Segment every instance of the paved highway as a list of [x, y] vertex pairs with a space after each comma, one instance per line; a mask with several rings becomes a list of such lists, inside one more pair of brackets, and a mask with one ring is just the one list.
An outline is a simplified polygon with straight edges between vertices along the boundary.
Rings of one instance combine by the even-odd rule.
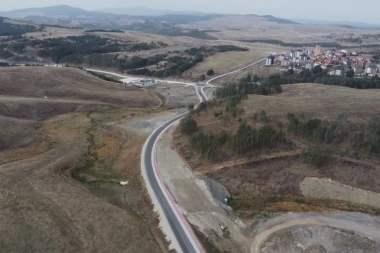
[[[156, 149], [161, 136], [175, 123], [183, 118], [188, 112], [179, 115], [165, 123], [153, 132], [145, 144], [142, 157], [143, 161], [143, 169], [146, 173], [149, 185], [154, 193], [155, 197], [161, 207], [161, 209], [164, 214], [169, 225], [182, 252], [197, 253], [205, 252], [203, 248], [188, 223], [185, 217], [184, 217], [169, 193], [161, 177], [157, 166]], [[197, 93], [200, 98], [201, 102], [207, 101], [207, 97], [204, 91], [204, 87], [195, 87]]]
[[[179, 115], [163, 124], [150, 135], [144, 146], [142, 154], [142, 168], [144, 177], [147, 182], [147, 186], [154, 203], [159, 205], [159, 210], [166, 216], [161, 218], [161, 222], [167, 222], [175, 238], [169, 238], [176, 241], [175, 245], [179, 245], [181, 252], [188, 253], [201, 253], [205, 251], [195, 235], [192, 229], [168, 190], [165, 185], [159, 172], [157, 165], [157, 160], [156, 156], [158, 143], [165, 132], [173, 125], [183, 118], [188, 112]], [[213, 78], [206, 83], [210, 87], [212, 87], [211, 82], [217, 79], [243, 70], [260, 63], [266, 59], [263, 59], [242, 68]], [[208, 86], [194, 86], [201, 102], [207, 101], [208, 98], [204, 91]]]
[[156, 199], [159, 203], [173, 233], [182, 252], [196, 253], [204, 251], [193, 232], [191, 228], [189, 228], [188, 224], [171, 197], [160, 175], [157, 167], [156, 152], [157, 145], [160, 138], [167, 128], [185, 116], [188, 113], [184, 113], [168, 121], [156, 130], [148, 139], [143, 157], [144, 161], [143, 162], [149, 182], [148, 182], [154, 193]]

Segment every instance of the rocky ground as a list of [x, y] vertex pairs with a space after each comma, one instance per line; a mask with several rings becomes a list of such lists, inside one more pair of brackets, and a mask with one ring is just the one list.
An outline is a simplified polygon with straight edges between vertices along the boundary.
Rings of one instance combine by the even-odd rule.
[[370, 216], [359, 213], [343, 213], [324, 213], [320, 214], [316, 213], [290, 214], [269, 220], [257, 226], [253, 232], [253, 239], [251, 249], [251, 253], [269, 253], [292, 252], [309, 253], [313, 252], [318, 253], [327, 252], [331, 253], [340, 252], [354, 253], [361, 252], [378, 252], [380, 237], [379, 231], [380, 221], [379, 217]]
[[272, 236], [263, 246], [260, 252], [277, 253], [283, 252], [306, 253], [331, 253], [335, 252], [358, 253], [377, 253], [380, 246], [380, 241], [357, 234], [351, 231], [347, 231], [325, 227], [316, 226], [304, 227], [301, 226], [282, 231]]
[[186, 107], [190, 104], [195, 104], [199, 103], [199, 98], [196, 93], [194, 86], [189, 85], [185, 86], [182, 84], [162, 83], [160, 83], [156, 85], [151, 88], [165, 98], [165, 105], [170, 108], [181, 107]]

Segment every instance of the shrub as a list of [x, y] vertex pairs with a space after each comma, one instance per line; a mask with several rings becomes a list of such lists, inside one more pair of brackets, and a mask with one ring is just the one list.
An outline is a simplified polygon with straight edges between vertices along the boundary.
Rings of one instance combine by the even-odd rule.
[[319, 147], [309, 147], [309, 148], [303, 151], [301, 155], [301, 159], [302, 159], [304, 163], [312, 165], [318, 168], [320, 168], [326, 164], [332, 159], [332, 155], [330, 151], [326, 149], [323, 149]]
[[185, 118], [182, 123], [181, 126], [181, 132], [185, 134], [190, 135], [194, 133], [198, 130], [197, 122], [192, 118]]

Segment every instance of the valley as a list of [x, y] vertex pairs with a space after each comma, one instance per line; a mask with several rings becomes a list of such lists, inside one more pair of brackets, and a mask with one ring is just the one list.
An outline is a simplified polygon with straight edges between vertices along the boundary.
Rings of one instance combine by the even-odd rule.
[[122, 8], [94, 11], [61, 5], [0, 12], [0, 160], [0, 252], [239, 252], [243, 253], [318, 252], [377, 252], [379, 246], [380, 214], [380, 146], [379, 33], [376, 25], [328, 23], [308, 24], [269, 15], [156, 11], [165, 14], [148, 15], [149, 9], [135, 10], [139, 15], [125, 14]]

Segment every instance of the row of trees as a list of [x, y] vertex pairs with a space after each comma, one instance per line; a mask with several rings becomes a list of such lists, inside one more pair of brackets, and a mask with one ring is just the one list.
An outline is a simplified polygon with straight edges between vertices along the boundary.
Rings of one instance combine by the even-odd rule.
[[[136, 23], [128, 25], [123, 26], [119, 27], [124, 30], [130, 30], [148, 33], [177, 37], [175, 36], [186, 36], [195, 38], [200, 39], [207, 39], [212, 40], [217, 39], [203, 31], [196, 29], [186, 30], [180, 27], [173, 23], [163, 22], [155, 22], [151, 20], [146, 20], [142, 23]], [[174, 15], [170, 17], [175, 19], [182, 18], [186, 18], [186, 15]], [[160, 18], [159, 16], [154, 18]]]
[[229, 139], [228, 144], [231, 149], [236, 153], [241, 155], [245, 155], [253, 153], [261, 152], [262, 150], [269, 149], [278, 148], [282, 144], [286, 143], [285, 135], [282, 131], [278, 132], [270, 126], [262, 126], [259, 130], [253, 129], [245, 123], [240, 125], [240, 126], [236, 134]]
[[245, 122], [241, 124], [236, 134], [231, 136], [226, 131], [222, 131], [217, 134], [205, 134], [201, 132], [198, 132], [197, 122], [192, 118], [187, 117], [181, 123], [180, 128], [182, 133], [190, 136], [190, 146], [204, 157], [211, 158], [215, 157], [219, 149], [226, 144], [229, 149], [236, 154], [240, 155], [244, 155], [263, 152], [261, 151], [276, 148], [283, 144], [286, 144], [285, 134], [283, 132], [279, 132], [269, 126], [262, 126], [259, 130], [253, 129], [248, 125]]
[[97, 77], [101, 79], [106, 81], [118, 83], [122, 83], [122, 82], [114, 78], [109, 77], [103, 74], [98, 73], [91, 71], [86, 71], [92, 75]]
[[144, 42], [138, 43], [132, 42], [128, 43], [120, 42], [115, 40], [89, 35], [83, 36], [70, 36], [66, 38], [53, 38], [42, 40], [29, 40], [23, 41], [23, 45], [38, 46], [39, 50], [38, 55], [45, 58], [50, 58], [57, 63], [76, 63], [83, 62], [83, 57], [94, 54], [104, 54], [124, 51], [133, 52], [144, 50], [148, 50], [160, 48], [167, 46], [164, 42], [154, 42], [148, 43]]
[[21, 35], [27, 33], [41, 31], [44, 29], [41, 27], [37, 27], [33, 25], [29, 25], [13, 24], [4, 22], [4, 20], [1, 16], [0, 19], [0, 36], [8, 36]]
[[216, 46], [202, 46], [198, 48], [196, 48], [196, 47], [185, 50], [185, 53], [195, 56], [196, 54], [200, 54], [211, 55], [217, 53], [227, 52], [234, 51], [249, 51], [249, 49], [236, 46], [232, 45], [220, 45]]
[[228, 84], [224, 86], [218, 88], [215, 92], [215, 96], [219, 99], [223, 99], [229, 97], [236, 97], [240, 100], [242, 99], [246, 99], [248, 96], [248, 94], [269, 95], [282, 92], [282, 88], [280, 85], [276, 85], [271, 83], [260, 84], [254, 83], [250, 81], [249, 82], [245, 81], [241, 81], [237, 84]]
[[337, 129], [337, 124], [331, 124], [327, 122], [324, 122], [320, 119], [312, 119], [304, 121], [297, 118], [292, 112], [287, 115], [288, 122], [288, 126], [287, 128], [289, 132], [302, 138], [306, 138], [314, 141], [323, 142], [327, 144], [330, 144], [334, 142], [338, 141], [337, 137], [341, 137], [342, 133]]
[[304, 163], [312, 165], [318, 168], [320, 168], [328, 163], [332, 158], [332, 154], [329, 149], [322, 148], [318, 146], [312, 146], [302, 151], [301, 158], [302, 159]]
[[136, 56], [128, 57], [119, 57], [119, 55], [99, 54], [94, 54], [89, 56], [82, 58], [82, 62], [87, 64], [91, 66], [104, 67], [112, 67], [117, 68], [121, 71], [129, 70], [131, 69], [140, 68], [151, 65], [156, 64], [161, 61], [165, 59], [166, 55], [156, 55], [148, 58], [144, 58]]
[[204, 60], [204, 58], [202, 54], [198, 54], [191, 58], [186, 56], [175, 56], [165, 59], [166, 63], [164, 68], [162, 69], [155, 70], [151, 70], [147, 68], [140, 69], [136, 69], [128, 71], [128, 74], [137, 75], [142, 75], [149, 76], [160, 77], [179, 76], [187, 70], [188, 70]]
[[351, 133], [350, 140], [352, 147], [362, 153], [368, 156], [373, 157], [380, 158], [380, 118], [374, 118], [367, 123], [361, 125], [358, 131]]
[[228, 141], [229, 137], [228, 133], [224, 131], [216, 135], [212, 134], [210, 134], [198, 133], [190, 137], [190, 146], [204, 157], [210, 158], [214, 158], [217, 154], [218, 149], [219, 149]]
[[5, 59], [7, 59], [14, 56], [14, 54], [13, 54], [7, 50], [1, 49], [0, 50], [0, 58]]
[[363, 89], [380, 89], [380, 78], [376, 77], [353, 78], [353, 71], [349, 71], [347, 77], [329, 76], [326, 71], [319, 66], [318, 66], [311, 70], [306, 69], [297, 74], [292, 70], [286, 72], [285, 71], [283, 75], [277, 74], [272, 75], [267, 79], [262, 82], [262, 84], [267, 85], [272, 85], [276, 86], [281, 85], [297, 83], [317, 83], [329, 85], [343, 86], [352, 88]]
[[[380, 119], [376, 118], [372, 119], [366, 123], [361, 124], [359, 128], [355, 129], [355, 126], [348, 126], [347, 123], [341, 124], [334, 122], [327, 122], [320, 119], [313, 119], [302, 121], [293, 114], [291, 113], [287, 115], [288, 121], [287, 128], [288, 132], [305, 139], [312, 140], [315, 144], [322, 143], [329, 145], [332, 144], [340, 144], [345, 143], [345, 146], [350, 147], [350, 153], [355, 152], [356, 154], [360, 154], [366, 157], [380, 157]], [[309, 154], [309, 155], [314, 157], [313, 153], [315, 150]]]

